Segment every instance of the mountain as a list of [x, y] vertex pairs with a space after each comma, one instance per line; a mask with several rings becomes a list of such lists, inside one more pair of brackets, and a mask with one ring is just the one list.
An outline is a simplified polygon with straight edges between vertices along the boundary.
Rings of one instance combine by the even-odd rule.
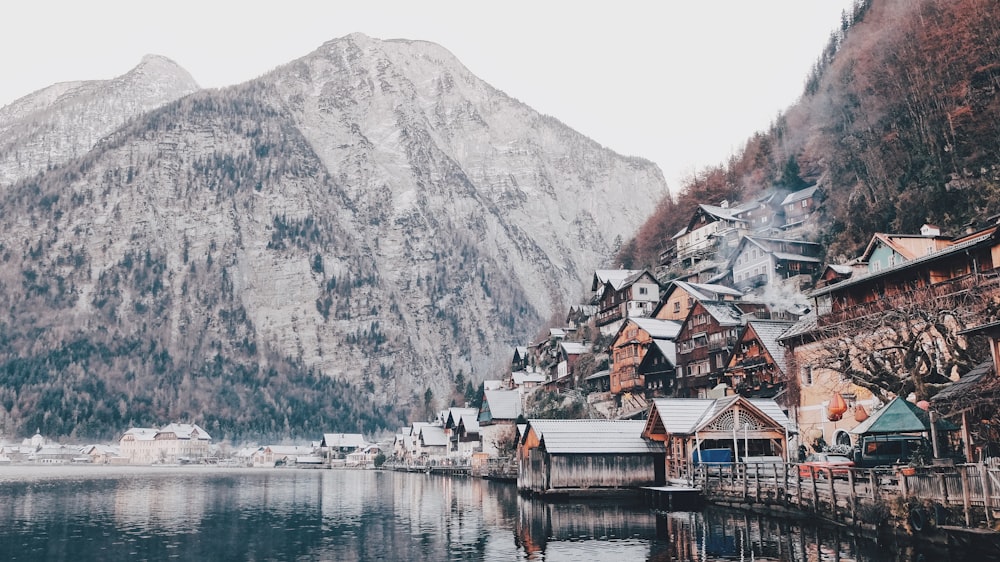
[[146, 55], [137, 66], [127, 73], [111, 80], [66, 82], [53, 85], [21, 98], [0, 109], [0, 188], [45, 169], [63, 164], [89, 151], [97, 142], [132, 118], [180, 98], [199, 89], [192, 77], [174, 62], [162, 56]]
[[917, 233], [922, 224], [933, 223], [952, 236], [962, 233], [970, 222], [983, 221], [1000, 210], [1000, 4], [989, 0], [858, 0], [806, 78], [802, 97], [776, 120], [770, 129], [748, 138], [742, 151], [720, 166], [707, 168], [690, 179], [676, 197], [667, 197], [617, 258], [627, 265], [652, 264], [699, 203], [717, 204], [720, 200], [739, 201], [773, 187], [792, 189], [816, 184], [821, 199], [822, 224], [814, 238], [828, 248], [827, 260], [836, 264], [859, 254], [875, 232]]
[[100, 140], [90, 152], [8, 187], [0, 201], [0, 304], [11, 313], [0, 321], [0, 422], [5, 432], [45, 431], [50, 434], [108, 436], [129, 426], [192, 420], [219, 437], [309, 435], [324, 431], [374, 431], [431, 414], [472, 382], [502, 374], [513, 345], [582, 297], [587, 279], [610, 257], [616, 241], [631, 235], [667, 190], [661, 171], [649, 161], [620, 156], [476, 78], [442, 47], [421, 41], [383, 41], [356, 34], [336, 40], [251, 82], [219, 90], [199, 91], [138, 116]]

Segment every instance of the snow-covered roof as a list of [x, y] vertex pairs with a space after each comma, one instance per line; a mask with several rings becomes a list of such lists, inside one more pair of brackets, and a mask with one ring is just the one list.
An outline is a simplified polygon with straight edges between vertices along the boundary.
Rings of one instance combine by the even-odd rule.
[[126, 436], [130, 436], [137, 441], [152, 441], [158, 432], [158, 430], [154, 428], [131, 428], [123, 434], [123, 438]]
[[768, 320], [753, 320], [748, 323], [748, 327], [752, 329], [758, 340], [767, 351], [779, 369], [784, 373], [788, 373], [787, 363], [785, 355], [785, 347], [778, 343], [778, 339], [796, 323], [792, 321]]
[[545, 375], [538, 373], [530, 373], [522, 371], [512, 373], [512, 378], [515, 385], [520, 386], [526, 383], [532, 383], [530, 382], [540, 383], [545, 382]]
[[489, 413], [489, 417], [485, 419], [480, 415], [479, 421], [504, 420], [512, 420], [517, 418], [522, 412], [521, 393], [516, 390], [488, 390], [484, 392], [484, 401], [483, 409], [488, 408]]
[[652, 408], [654, 408], [667, 434], [676, 435], [692, 435], [709, 424], [720, 414], [731, 407], [737, 402], [747, 402], [768, 417], [778, 425], [787, 429], [792, 429], [790, 421], [777, 403], [771, 399], [759, 399], [745, 398], [739, 395], [734, 395], [718, 399], [683, 398], [654, 398]]
[[683, 324], [679, 322], [670, 320], [662, 320], [651, 318], [630, 318], [628, 322], [632, 322], [648, 334], [654, 339], [675, 339], [680, 332]]
[[448, 446], [448, 439], [442, 426], [436, 425], [427, 425], [420, 429], [419, 437], [420, 441], [423, 446]]
[[529, 431], [534, 431], [547, 452], [561, 454], [640, 453], [663, 453], [664, 445], [660, 442], [646, 440], [641, 436], [646, 421], [638, 420], [561, 420], [531, 419], [529, 423]]
[[565, 341], [560, 344], [562, 348], [567, 355], [577, 355], [590, 352], [590, 348], [589, 344], [577, 342], [565, 342]]
[[708, 314], [709, 314], [722, 326], [731, 326], [744, 324], [741, 320], [743, 312], [731, 302], [721, 301], [701, 301], [701, 304]]
[[367, 444], [362, 434], [354, 433], [324, 433], [323, 445], [327, 447], [344, 448], [360, 448], [366, 446]]
[[655, 339], [651, 342], [660, 352], [662, 356], [666, 358], [672, 366], [676, 366], [677, 360], [676, 344], [673, 340]]
[[159, 430], [159, 434], [173, 433], [177, 439], [186, 440], [203, 440], [210, 441], [211, 437], [206, 431], [195, 424], [191, 424], [171, 423]]
[[286, 456], [310, 455], [314, 452], [311, 447], [298, 445], [270, 445], [265, 447], [265, 451], [269, 450], [272, 454]]
[[445, 427], [450, 428], [457, 427], [464, 417], [478, 418], [478, 408], [469, 408], [465, 407], [461, 408], [457, 407], [453, 407], [449, 408], [447, 417], [445, 421]]
[[592, 291], [596, 291], [602, 287], [605, 283], [610, 283], [616, 290], [620, 288], [623, 281], [636, 273], [640, 273], [644, 270], [618, 269], [612, 269], [610, 270], [596, 270], [592, 285]]

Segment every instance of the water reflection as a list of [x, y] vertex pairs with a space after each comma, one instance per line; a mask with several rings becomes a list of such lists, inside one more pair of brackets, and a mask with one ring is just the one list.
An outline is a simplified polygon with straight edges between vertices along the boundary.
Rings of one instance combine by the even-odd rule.
[[[878, 545], [856, 540], [846, 532], [801, 521], [779, 520], [711, 507], [697, 513], [666, 513], [653, 511], [641, 503], [619, 501], [555, 503], [519, 497], [513, 486], [478, 479], [367, 471], [201, 468], [1, 467], [0, 472], [0, 560], [443, 560], [532, 561], [599, 560], [708, 561], [712, 560], [853, 561], [911, 560], [922, 553], [883, 551]], [[935, 553], [926, 560], [948, 560], [948, 554]]]

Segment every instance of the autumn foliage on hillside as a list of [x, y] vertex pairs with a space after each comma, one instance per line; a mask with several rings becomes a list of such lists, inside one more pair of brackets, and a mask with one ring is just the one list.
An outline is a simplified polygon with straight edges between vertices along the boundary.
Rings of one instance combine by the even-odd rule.
[[858, 0], [851, 14], [844, 14], [842, 27], [832, 32], [829, 44], [807, 78], [802, 99], [778, 118], [769, 130], [754, 136], [727, 164], [704, 170], [687, 181], [677, 196], [659, 205], [656, 213], [619, 255], [620, 262], [634, 266], [653, 265], [698, 203], [717, 204], [721, 199], [740, 200], [772, 187], [787, 187], [796, 182], [818, 184], [824, 228], [815, 238], [828, 248], [828, 260], [834, 262], [855, 256], [875, 232], [914, 233], [926, 222], [937, 224], [947, 234], [958, 234], [970, 221], [979, 223], [1000, 212], [1000, 6], [995, 0]]

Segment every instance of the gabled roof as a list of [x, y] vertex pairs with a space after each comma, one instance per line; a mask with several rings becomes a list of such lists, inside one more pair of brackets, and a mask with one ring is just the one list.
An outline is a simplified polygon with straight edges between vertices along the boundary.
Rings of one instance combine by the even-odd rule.
[[865, 274], [856, 273], [851, 277], [840, 282], [810, 291], [806, 296], [811, 298], [837, 291], [866, 282], [871, 279], [881, 278], [900, 271], [920, 266], [926, 263], [962, 252], [976, 246], [996, 243], [1000, 229], [996, 226], [991, 227], [955, 241], [953, 245], [915, 258], [906, 260], [893, 266], [885, 268], [877, 272], [872, 272]]
[[578, 355], [590, 352], [590, 348], [589, 344], [578, 342], [569, 342], [563, 341], [560, 345], [564, 352], [568, 355]]
[[[480, 411], [479, 421], [506, 420], [513, 420], [520, 416], [522, 412], [521, 396], [519, 391], [515, 390], [486, 390], [484, 393], [483, 405]], [[488, 411], [488, 418], [483, 416]]]
[[555, 454], [632, 454], [663, 453], [665, 449], [662, 443], [647, 440], [641, 437], [645, 422], [641, 420], [566, 420], [530, 419], [528, 425], [528, 431], [534, 431], [546, 451]]
[[154, 428], [131, 428], [125, 432], [122, 437], [130, 436], [137, 441], [152, 441], [158, 432], [158, 430]]
[[358, 448], [363, 447], [367, 444], [362, 434], [330, 433], [324, 433], [322, 445], [326, 447], [346, 448], [351, 447]]
[[587, 381], [594, 380], [602, 378], [606, 378], [610, 377], [610, 370], [605, 369], [594, 373], [588, 376], [583, 380]]
[[744, 313], [734, 303], [727, 301], [699, 301], [704, 310], [716, 320], [720, 326], [736, 326], [744, 324], [742, 320]]
[[978, 365], [960, 378], [959, 380], [946, 387], [936, 394], [931, 400], [934, 403], [941, 403], [950, 401], [964, 394], [974, 390], [975, 386], [982, 380], [994, 375], [994, 366], [991, 360]]
[[463, 408], [453, 407], [448, 409], [448, 414], [445, 421], [445, 427], [450, 428], [457, 427], [460, 423], [463, 417], [467, 417], [478, 418], [479, 409], [475, 408]]
[[798, 202], [814, 196], [819, 186], [814, 186], [809, 188], [803, 189], [789, 194], [781, 203], [782, 206]]
[[279, 455], [305, 456], [312, 455], [314, 452], [311, 447], [303, 446], [273, 445], [271, 445], [264, 448], [274, 454]]
[[676, 344], [674, 340], [657, 339], [653, 339], [652, 344], [660, 353], [663, 357], [667, 359], [672, 366], [676, 366], [677, 362]]
[[637, 273], [640, 273], [644, 270], [618, 269], [611, 269], [609, 270], [596, 270], [593, 280], [591, 292], [596, 291], [601, 288], [607, 283], [611, 284], [613, 288], [618, 289], [624, 280]]
[[448, 439], [442, 426], [438, 425], [427, 425], [420, 428], [419, 439], [423, 446], [448, 446]]
[[718, 399], [680, 398], [654, 398], [648, 418], [652, 418], [654, 409], [667, 434], [683, 436], [692, 435], [706, 427], [721, 414], [738, 403], [748, 404], [751, 408], [773, 421], [776, 426], [792, 429], [791, 423], [778, 404], [773, 399], [754, 399], [736, 395]]
[[204, 440], [211, 441], [211, 436], [206, 431], [195, 424], [189, 424], [171, 423], [159, 430], [158, 434], [173, 433], [178, 439], [187, 440], [193, 439], [196, 440]]
[[[930, 431], [930, 420], [928, 412], [905, 400], [900, 397], [896, 397], [883, 407], [872, 413], [868, 419], [851, 429], [850, 433], [858, 435], [913, 433]], [[935, 423], [936, 429], [944, 431], [951, 431], [958, 430], [957, 426], [943, 419], [937, 419]]]
[[545, 382], [546, 376], [540, 373], [530, 373], [522, 371], [512, 373], [512, 378], [515, 385], [520, 386], [526, 383], [533, 383], [531, 382], [540, 383]]
[[667, 339], [671, 340], [676, 339], [680, 332], [682, 327], [682, 323], [670, 320], [661, 320], [653, 318], [629, 318], [627, 322], [623, 324], [622, 329], [624, 329], [630, 321], [647, 333], [654, 339]]
[[811, 333], [818, 328], [818, 319], [815, 312], [812, 312], [802, 317], [777, 338], [779, 342], [786, 341], [796, 337]]
[[747, 323], [747, 330], [751, 330], [761, 344], [779, 369], [784, 373], [788, 373], [787, 363], [785, 355], [785, 347], [779, 344], [778, 339], [796, 323], [792, 321], [768, 320], [752, 320]]
[[460, 421], [458, 427], [460, 432], [463, 432], [467, 434], [480, 432], [480, 425], [477, 416], [463, 416]]

